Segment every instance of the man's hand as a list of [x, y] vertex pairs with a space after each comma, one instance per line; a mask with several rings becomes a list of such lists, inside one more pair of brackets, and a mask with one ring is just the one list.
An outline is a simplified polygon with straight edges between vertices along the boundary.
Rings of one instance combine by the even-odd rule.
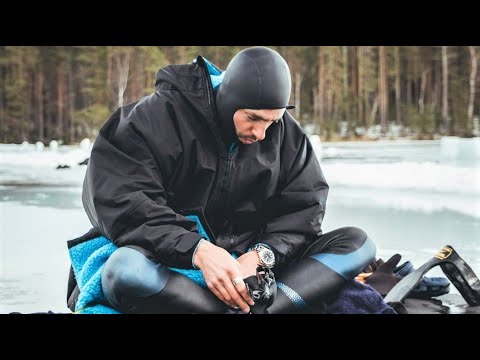
[[243, 278], [246, 278], [253, 275], [254, 277], [256, 274], [256, 270], [258, 266], [259, 262], [259, 257], [257, 252], [255, 251], [249, 251], [238, 258], [237, 260], [240, 264], [241, 269]]
[[208, 288], [221, 300], [230, 307], [237, 307], [241, 308], [243, 312], [247, 313], [251, 310], [247, 304], [254, 305], [253, 301], [249, 295], [245, 284], [242, 280], [237, 285], [232, 284], [234, 279], [243, 279], [244, 277], [239, 262], [232, 257], [226, 250], [215, 245], [207, 241], [202, 241], [199, 246], [193, 260], [195, 266], [201, 270]]

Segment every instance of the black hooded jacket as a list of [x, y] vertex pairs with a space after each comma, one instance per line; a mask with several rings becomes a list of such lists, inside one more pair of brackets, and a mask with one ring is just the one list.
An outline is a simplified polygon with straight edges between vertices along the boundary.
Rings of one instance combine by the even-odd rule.
[[215, 119], [215, 109], [213, 89], [205, 61], [199, 56], [195, 63], [184, 65], [171, 65], [159, 70], [156, 80], [156, 91], [137, 102], [119, 108], [103, 126], [94, 144], [84, 183], [82, 200], [87, 214], [93, 226], [102, 234], [119, 246], [136, 245], [152, 252], [159, 262], [169, 267], [192, 268], [192, 257], [195, 246], [202, 236], [198, 233], [196, 222], [189, 220], [186, 215], [198, 215], [208, 230], [212, 242], [231, 252], [244, 253], [248, 247], [260, 241], [271, 246], [276, 254], [277, 265], [284, 265], [300, 253], [320, 235], [328, 187], [307, 136], [287, 111], [281, 121], [270, 126], [263, 141], [248, 145], [224, 143]]

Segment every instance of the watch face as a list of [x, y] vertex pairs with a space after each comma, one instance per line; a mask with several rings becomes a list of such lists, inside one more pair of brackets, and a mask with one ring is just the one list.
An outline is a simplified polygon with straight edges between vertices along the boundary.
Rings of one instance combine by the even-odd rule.
[[260, 257], [263, 263], [267, 266], [273, 266], [275, 262], [275, 259], [274, 254], [271, 250], [267, 249], [262, 249], [262, 251], [260, 251]]

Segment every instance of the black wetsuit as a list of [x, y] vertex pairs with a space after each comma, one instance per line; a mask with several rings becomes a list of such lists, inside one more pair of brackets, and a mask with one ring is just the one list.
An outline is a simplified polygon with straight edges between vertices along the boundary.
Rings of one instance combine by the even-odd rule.
[[[286, 268], [280, 273], [276, 273], [278, 290], [274, 303], [267, 309], [268, 313], [293, 313], [302, 311], [323, 313], [329, 303], [344, 284], [355, 277], [375, 256], [375, 245], [362, 230], [352, 227], [346, 227], [324, 234], [308, 248], [301, 258]], [[228, 310], [225, 304], [221, 301], [209, 290], [201, 287], [185, 276], [172, 271], [155, 261], [152, 256], [145, 256], [145, 250], [123, 247], [115, 251], [106, 264], [102, 274], [102, 286], [107, 299], [115, 308], [127, 313], [224, 313]]]
[[226, 308], [211, 292], [199, 286], [183, 275], [170, 271], [167, 267], [191, 269], [194, 250], [201, 237], [194, 222], [182, 215], [203, 215], [205, 228], [210, 228], [212, 243], [240, 256], [255, 243], [262, 242], [273, 249], [276, 260], [275, 272], [279, 290], [274, 304], [267, 310], [272, 313], [295, 311], [307, 304], [324, 304], [344, 283], [362, 270], [375, 257], [375, 247], [363, 231], [355, 228], [344, 228], [322, 235], [321, 224], [324, 216], [328, 187], [308, 137], [287, 111], [280, 122], [269, 127], [264, 140], [248, 145], [239, 145], [232, 117], [238, 109], [274, 109], [289, 108], [291, 81], [289, 69], [284, 59], [270, 48], [256, 47], [242, 51], [232, 59], [219, 86], [215, 88], [209, 76], [219, 70], [199, 56], [195, 64], [168, 66], [157, 73], [156, 93], [116, 111], [102, 128], [93, 148], [84, 184], [83, 203], [92, 225], [103, 235], [120, 247], [106, 263], [102, 279], [103, 288], [112, 305], [127, 312], [223, 312]]

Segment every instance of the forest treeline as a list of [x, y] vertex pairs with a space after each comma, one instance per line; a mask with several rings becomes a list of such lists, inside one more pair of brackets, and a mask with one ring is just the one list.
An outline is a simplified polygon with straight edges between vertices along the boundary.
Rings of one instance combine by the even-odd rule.
[[[479, 47], [464, 46], [271, 46], [287, 59], [292, 73], [292, 102], [298, 106], [292, 111], [296, 119], [328, 139], [337, 137], [360, 138], [368, 133], [368, 129], [376, 128], [380, 134], [388, 135], [394, 127], [399, 135], [409, 135], [419, 138], [432, 138], [437, 135], [454, 135], [466, 137], [478, 135], [478, 116], [480, 112], [477, 71]], [[167, 64], [191, 62], [199, 53], [224, 70], [230, 59], [244, 47], [226, 46], [0, 46], [0, 142], [11, 143], [59, 140], [67, 144], [76, 142], [86, 137], [94, 138], [100, 127], [115, 109], [154, 91], [155, 72]]]

